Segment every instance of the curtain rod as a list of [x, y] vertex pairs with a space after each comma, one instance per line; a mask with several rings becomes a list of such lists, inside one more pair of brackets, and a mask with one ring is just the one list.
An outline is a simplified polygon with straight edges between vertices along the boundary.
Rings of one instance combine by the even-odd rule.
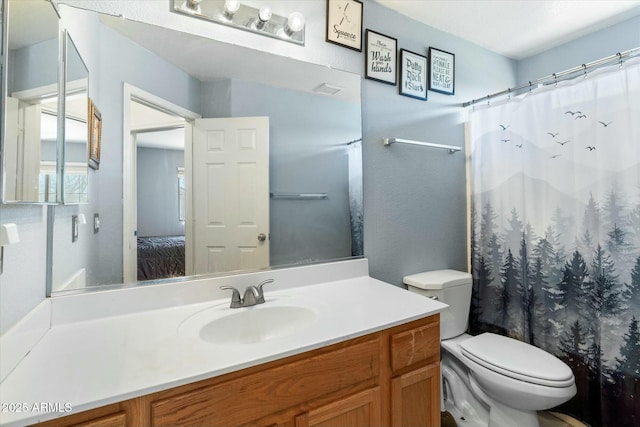
[[550, 80], [554, 80], [557, 81], [560, 77], [576, 73], [582, 70], [586, 75], [587, 69], [606, 64], [618, 60], [622, 65], [623, 59], [633, 56], [635, 53], [640, 51], [640, 47], [639, 47], [622, 52], [619, 52], [614, 55], [607, 57], [569, 69], [540, 78], [536, 80], [530, 81], [525, 85], [519, 87], [506, 89], [477, 99], [473, 99], [462, 104], [463, 107], [471, 106], [480, 101], [488, 101], [493, 98], [504, 95], [510, 94], [523, 89], [530, 88], [534, 85]]

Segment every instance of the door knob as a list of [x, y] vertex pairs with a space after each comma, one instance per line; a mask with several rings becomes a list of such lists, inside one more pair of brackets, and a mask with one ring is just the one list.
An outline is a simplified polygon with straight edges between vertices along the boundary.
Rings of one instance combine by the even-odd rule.
[[258, 236], [258, 240], [261, 242], [264, 242], [266, 239], [266, 235], [264, 233], [260, 233]]

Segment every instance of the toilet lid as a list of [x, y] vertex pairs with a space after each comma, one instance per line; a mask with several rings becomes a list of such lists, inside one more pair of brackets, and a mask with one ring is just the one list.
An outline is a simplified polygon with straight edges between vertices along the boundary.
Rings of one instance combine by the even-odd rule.
[[570, 368], [558, 358], [532, 345], [510, 338], [490, 333], [485, 333], [463, 341], [460, 345], [463, 355], [484, 367], [491, 370], [510, 377], [531, 383], [553, 387], [567, 387], [574, 383], [574, 377]]

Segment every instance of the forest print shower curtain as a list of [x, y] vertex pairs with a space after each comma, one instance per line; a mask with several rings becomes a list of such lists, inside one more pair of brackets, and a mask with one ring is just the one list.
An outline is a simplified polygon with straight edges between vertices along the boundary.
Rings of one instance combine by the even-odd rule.
[[557, 409], [593, 426], [622, 427], [640, 427], [640, 57], [620, 66], [608, 67], [571, 80], [535, 89], [523, 96], [476, 108], [470, 114], [472, 202], [472, 262], [474, 285], [471, 319], [471, 332], [491, 331], [513, 337], [545, 349], [567, 363], [573, 369], [578, 390], [577, 396]]

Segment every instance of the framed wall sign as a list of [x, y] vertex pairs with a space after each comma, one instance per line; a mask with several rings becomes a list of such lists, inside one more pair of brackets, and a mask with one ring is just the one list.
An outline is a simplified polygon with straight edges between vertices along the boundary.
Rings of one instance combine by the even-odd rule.
[[449, 95], [454, 95], [455, 91], [455, 55], [451, 53], [431, 47], [430, 46], [428, 55], [429, 59], [429, 90]]
[[400, 67], [399, 94], [423, 100], [427, 100], [427, 57], [401, 48], [400, 53]]
[[95, 169], [99, 169], [100, 159], [101, 132], [102, 122], [101, 114], [91, 98], [89, 98], [88, 107], [88, 130], [89, 152], [89, 158], [88, 163], [91, 168]]
[[393, 85], [396, 85], [397, 71], [396, 63], [397, 59], [397, 39], [366, 29], [366, 42], [365, 77], [369, 79], [375, 80]]
[[362, 51], [362, 27], [363, 5], [361, 1], [357, 0], [327, 0], [326, 41], [359, 51]]

